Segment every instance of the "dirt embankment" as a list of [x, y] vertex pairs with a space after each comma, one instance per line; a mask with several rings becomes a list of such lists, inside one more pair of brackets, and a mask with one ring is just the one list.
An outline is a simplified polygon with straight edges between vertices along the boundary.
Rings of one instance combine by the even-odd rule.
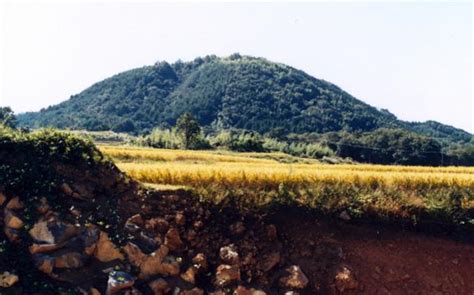
[[271, 212], [239, 212], [234, 208], [224, 208], [203, 202], [186, 191], [149, 191], [123, 175], [110, 163], [86, 164], [81, 162], [45, 161], [28, 168], [26, 173], [17, 165], [19, 157], [12, 157], [13, 148], [9, 154], [0, 152], [3, 166], [1, 178], [4, 182], [0, 188], [0, 294], [261, 294], [461, 294], [472, 295], [474, 291], [474, 245], [470, 242], [392, 229], [355, 225], [348, 221], [325, 221], [297, 210], [278, 210]]

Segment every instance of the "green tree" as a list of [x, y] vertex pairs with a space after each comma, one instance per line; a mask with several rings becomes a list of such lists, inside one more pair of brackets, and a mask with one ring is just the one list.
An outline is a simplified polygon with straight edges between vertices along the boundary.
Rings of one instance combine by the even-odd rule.
[[14, 113], [10, 107], [0, 107], [0, 125], [3, 125], [11, 128], [15, 128], [16, 126], [16, 117], [14, 114]]
[[201, 132], [201, 128], [199, 124], [195, 118], [189, 113], [185, 113], [179, 117], [177, 121], [176, 128], [177, 133], [182, 137], [183, 143], [185, 148], [188, 149], [192, 147], [194, 143], [198, 141]]

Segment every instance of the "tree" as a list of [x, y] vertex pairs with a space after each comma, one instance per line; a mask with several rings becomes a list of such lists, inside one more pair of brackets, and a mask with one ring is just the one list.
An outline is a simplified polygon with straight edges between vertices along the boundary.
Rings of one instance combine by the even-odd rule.
[[195, 118], [189, 113], [185, 113], [178, 118], [176, 126], [176, 130], [178, 134], [182, 137], [185, 149], [188, 149], [192, 147], [194, 143], [198, 141], [199, 136], [201, 132], [201, 128]]
[[15, 114], [14, 113], [10, 107], [0, 107], [0, 125], [3, 125], [11, 128], [15, 128], [17, 123]]

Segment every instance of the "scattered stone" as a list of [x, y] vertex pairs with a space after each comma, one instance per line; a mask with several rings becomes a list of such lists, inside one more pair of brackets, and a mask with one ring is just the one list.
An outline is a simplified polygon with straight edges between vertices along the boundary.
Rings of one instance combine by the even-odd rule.
[[139, 278], [144, 279], [154, 275], [158, 275], [159, 274], [167, 276], [177, 276], [179, 273], [179, 265], [177, 261], [169, 256], [167, 256], [169, 252], [169, 248], [163, 244], [158, 250], [154, 252], [147, 256], [145, 260], [141, 263], [140, 268], [140, 273]]
[[106, 295], [111, 295], [115, 294], [124, 289], [130, 288], [134, 285], [135, 279], [129, 274], [125, 272], [121, 271], [113, 271], [109, 273], [109, 277], [107, 287]]
[[202, 253], [198, 253], [192, 260], [198, 267], [203, 269], [207, 269], [207, 265], [208, 267], [206, 256]]
[[246, 229], [243, 222], [241, 221], [239, 221], [229, 226], [230, 230], [230, 231], [234, 236], [238, 236], [242, 235], [245, 231]]
[[249, 288], [251, 289], [246, 288], [243, 286], [238, 286], [235, 290], [233, 294], [236, 295], [265, 295], [267, 294], [263, 291], [254, 289], [255, 288]]
[[60, 188], [61, 188], [61, 190], [64, 194], [68, 196], [72, 196], [73, 192], [72, 188], [66, 183], [63, 183]]
[[53, 235], [50, 231], [48, 227], [48, 223], [46, 221], [42, 221], [34, 224], [33, 228], [29, 231], [30, 236], [36, 241], [39, 242], [43, 242], [51, 244], [55, 244], [55, 239]]
[[193, 224], [193, 226], [195, 229], [199, 229], [203, 227], [204, 225], [204, 224], [201, 220], [197, 220], [199, 221], [195, 221]]
[[150, 219], [145, 222], [145, 228], [148, 230], [156, 230], [161, 233], [165, 233], [168, 231], [169, 227], [169, 223], [163, 218], [154, 218]]
[[286, 270], [289, 274], [289, 275], [280, 279], [280, 284], [286, 287], [290, 288], [303, 289], [308, 285], [309, 281], [308, 279], [299, 266], [295, 265], [293, 265], [286, 269]]
[[233, 244], [231, 244], [231, 245], [223, 247], [220, 248], [220, 250], [219, 254], [222, 261], [226, 264], [235, 265], [235, 264], [239, 264], [239, 255]]
[[359, 284], [354, 275], [352, 271], [346, 266], [342, 266], [338, 271], [334, 279], [334, 283], [338, 291], [342, 293], [343, 292], [347, 290], [353, 290], [358, 288]]
[[107, 233], [102, 231], [101, 230], [99, 240], [97, 244], [97, 249], [96, 247], [94, 255], [99, 261], [104, 262], [109, 262], [115, 260], [124, 260], [124, 256], [123, 255], [118, 249], [110, 240]]
[[136, 267], [140, 267], [140, 266], [146, 258], [148, 256], [142, 252], [139, 247], [134, 244], [130, 242], [129, 241], [123, 249], [127, 256], [131, 264]]
[[2, 206], [6, 200], [7, 199], [5, 195], [4, 194], [0, 192], [0, 206]]
[[197, 273], [197, 269], [193, 266], [190, 266], [185, 273], [181, 274], [181, 278], [185, 281], [186, 281], [192, 284], [195, 284], [195, 277]]
[[191, 229], [189, 231], [188, 229], [186, 236], [186, 240], [191, 241], [189, 242], [195, 241], [195, 240], [197, 236], [197, 234], [195, 230]]
[[4, 227], [4, 232], [10, 242], [18, 244], [21, 240], [19, 233], [19, 231], [15, 229], [7, 227]]
[[151, 290], [153, 291], [154, 295], [161, 295], [169, 292], [170, 290], [168, 283], [164, 280], [165, 279], [160, 278], [148, 283], [148, 284]]
[[[4, 272], [0, 274], [0, 287], [4, 288], [8, 288], [12, 286], [19, 281], [19, 277], [16, 275], [12, 274], [9, 272]], [[1, 295], [1, 291], [0, 293]]]
[[46, 255], [34, 255], [33, 258], [35, 262], [38, 269], [39, 270], [47, 274], [51, 274], [53, 272], [54, 264], [54, 258], [51, 257]]
[[44, 197], [43, 196], [40, 200], [40, 203], [37, 207], [37, 212], [40, 214], [45, 214], [49, 211], [50, 207], [48, 203], [46, 198]]
[[33, 244], [29, 247], [29, 251], [31, 254], [46, 253], [51, 252], [61, 248], [64, 245], [52, 244]]
[[197, 288], [194, 288], [190, 290], [184, 290], [178, 294], [182, 295], [203, 295], [204, 293], [205, 292], [201, 289], [196, 287]]
[[50, 244], [60, 243], [80, 234], [81, 229], [73, 225], [58, 221], [53, 218], [53, 219], [46, 221], [41, 221], [37, 222], [29, 232], [30, 236], [37, 242], [49, 243]]
[[263, 260], [260, 265], [260, 267], [263, 271], [267, 272], [274, 268], [277, 264], [278, 265], [281, 259], [280, 253], [278, 252], [274, 252], [265, 256]]
[[223, 287], [235, 281], [240, 281], [240, 270], [238, 266], [236, 265], [229, 265], [221, 264], [223, 265], [219, 265], [216, 272], [216, 276], [215, 285], [219, 287]]
[[55, 257], [54, 262], [54, 267], [57, 268], [64, 268], [68, 269], [73, 268], [78, 268], [83, 266], [84, 265], [82, 257], [80, 253], [75, 252], [71, 252]]
[[141, 227], [144, 226], [144, 221], [141, 215], [140, 214], [136, 214], [127, 219], [126, 223], [131, 223]]
[[350, 221], [351, 219], [351, 215], [350, 217], [349, 213], [345, 210], [343, 211], [339, 214], [339, 218], [345, 221]]
[[175, 220], [176, 224], [180, 225], [184, 225], [186, 221], [186, 219], [183, 213], [182, 212], [178, 212], [175, 216]]
[[6, 209], [15, 210], [23, 209], [24, 208], [24, 204], [21, 202], [19, 197], [18, 196], [13, 198], [7, 203], [6, 208]]
[[100, 291], [99, 291], [95, 288], [91, 288], [90, 293], [92, 295], [101, 295]]
[[18, 230], [22, 228], [24, 226], [24, 222], [14, 214], [13, 213], [11, 210], [4, 210], [6, 211], [4, 221], [6, 226], [10, 228]]
[[272, 225], [268, 225], [265, 227], [266, 233], [266, 237], [267, 235], [268, 240], [272, 241], [277, 239], [277, 230], [275, 225], [271, 224]]
[[166, 234], [165, 236], [165, 240], [164, 244], [172, 251], [181, 249], [183, 245], [183, 243], [180, 237], [179, 232], [176, 228], [170, 228]]

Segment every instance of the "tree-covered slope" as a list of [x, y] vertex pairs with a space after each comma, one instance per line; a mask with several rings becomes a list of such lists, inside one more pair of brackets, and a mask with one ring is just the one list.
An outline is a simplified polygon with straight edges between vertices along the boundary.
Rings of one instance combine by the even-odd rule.
[[331, 83], [317, 79], [297, 69], [263, 59], [235, 54], [226, 58], [220, 58], [213, 56], [198, 58], [191, 62], [177, 62], [171, 65], [163, 62], [121, 73], [98, 83], [60, 104], [46, 108], [37, 113], [29, 113], [19, 116], [20, 125], [33, 127], [48, 126], [63, 128], [98, 130], [112, 129], [118, 131], [137, 133], [145, 132], [156, 126], [173, 126], [180, 115], [186, 112], [191, 112], [203, 126], [214, 129], [228, 128], [232, 127], [257, 131], [263, 133], [279, 128], [287, 133], [324, 132], [345, 130], [350, 132], [359, 131], [371, 131], [382, 127], [393, 128], [401, 128], [432, 136], [456, 140], [468, 141], [472, 135], [459, 129], [437, 123], [409, 123], [401, 121], [387, 111], [379, 110], [355, 98]]

